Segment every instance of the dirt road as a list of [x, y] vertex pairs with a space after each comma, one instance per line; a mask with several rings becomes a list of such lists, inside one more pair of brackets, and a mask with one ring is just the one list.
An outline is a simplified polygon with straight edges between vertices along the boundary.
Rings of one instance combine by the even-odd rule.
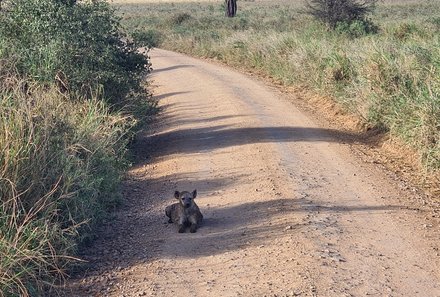
[[[153, 134], [141, 136], [137, 143], [137, 164], [129, 173], [124, 185], [125, 205], [103, 227], [96, 242], [81, 256], [90, 262], [87, 271], [79, 274], [70, 282], [70, 296], [440, 296], [440, 246], [438, 222], [435, 214], [410, 190], [402, 190], [397, 183], [373, 164], [361, 160], [352, 153], [357, 137], [320, 126], [298, 109], [277, 90], [259, 81], [227, 68], [163, 50], [155, 50], [151, 52], [154, 71], [152, 76], [155, 92], [163, 111]], [[198, 189], [197, 202], [205, 217], [205, 223], [196, 234], [179, 234], [175, 225], [167, 224], [164, 208], [174, 202], [173, 191]]]

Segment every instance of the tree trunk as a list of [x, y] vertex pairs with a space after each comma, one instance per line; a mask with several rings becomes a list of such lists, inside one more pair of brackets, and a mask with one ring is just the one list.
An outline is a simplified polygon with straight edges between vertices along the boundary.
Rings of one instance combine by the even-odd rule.
[[229, 17], [233, 17], [235, 16], [237, 11], [237, 7], [236, 0], [225, 0], [226, 12], [226, 16]]

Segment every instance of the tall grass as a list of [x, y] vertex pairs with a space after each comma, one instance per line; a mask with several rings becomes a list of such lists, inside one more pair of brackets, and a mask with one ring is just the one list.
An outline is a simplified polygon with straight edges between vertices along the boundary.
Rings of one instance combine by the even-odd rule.
[[55, 0], [4, 0], [0, 13], [0, 296], [43, 296], [62, 282], [70, 263], [77, 261], [75, 254], [78, 244], [93, 238], [93, 230], [108, 211], [117, 207], [121, 200], [118, 188], [125, 169], [130, 165], [127, 156], [127, 145], [134, 132], [134, 128], [152, 108], [142, 82], [148, 72], [149, 65], [148, 58], [138, 53], [133, 45], [122, 39], [118, 19], [108, 5], [101, 1], [85, 1], [74, 5]]
[[47, 88], [32, 84], [15, 76], [7, 75], [0, 78], [0, 168], [0, 291], [4, 295], [35, 295], [43, 289], [47, 282], [53, 282], [53, 275], [62, 276], [65, 265], [71, 261], [79, 238], [88, 236], [88, 232], [107, 210], [116, 206], [119, 201], [118, 186], [123, 170], [129, 165], [125, 159], [128, 129], [135, 124], [135, 120], [124, 115], [113, 112], [100, 100], [94, 99], [75, 102], [70, 101], [54, 87]]
[[[369, 34], [369, 30], [356, 26], [341, 27], [334, 31], [329, 30], [306, 15], [301, 1], [270, 1], [240, 2], [237, 18], [225, 19], [221, 6], [208, 3], [199, 3], [196, 10], [192, 4], [148, 4], [132, 6], [127, 4], [119, 6], [122, 12], [123, 22], [129, 30], [139, 32], [143, 30], [154, 31], [161, 41], [158, 46], [194, 55], [217, 59], [237, 67], [244, 67], [269, 75], [287, 85], [302, 85], [318, 93], [330, 96], [373, 126], [379, 127], [404, 141], [410, 146], [419, 151], [420, 159], [428, 170], [440, 170], [440, 128], [439, 100], [440, 62], [439, 19], [440, 1], [381, 1], [371, 21], [379, 26], [377, 34]], [[188, 17], [177, 18], [183, 15]]]

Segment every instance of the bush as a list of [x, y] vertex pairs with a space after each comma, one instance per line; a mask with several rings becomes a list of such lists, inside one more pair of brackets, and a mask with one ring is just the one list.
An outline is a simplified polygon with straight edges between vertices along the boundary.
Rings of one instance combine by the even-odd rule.
[[338, 33], [342, 34], [346, 34], [351, 37], [355, 38], [371, 34], [377, 33], [378, 29], [378, 28], [372, 21], [367, 19], [362, 19], [364, 20], [356, 20], [350, 23], [344, 22], [338, 22], [335, 29]]
[[93, 90], [101, 86], [103, 90], [103, 98], [112, 103], [117, 103], [131, 93], [139, 91], [139, 85], [142, 78], [149, 71], [149, 62], [147, 58], [137, 52], [134, 44], [127, 42], [119, 30], [119, 20], [115, 15], [113, 9], [104, 1], [83, 1], [76, 5], [65, 4], [61, 1], [51, 0], [7, 0], [0, 18], [0, 37], [3, 41], [3, 56], [15, 57], [17, 61], [17, 68], [22, 75], [28, 76], [42, 83], [48, 83], [58, 80], [70, 91], [79, 95], [90, 97]]
[[335, 29], [339, 23], [344, 23], [350, 25], [356, 21], [365, 20], [367, 14], [371, 12], [374, 8], [377, 1], [378, 0], [308, 0], [307, 3], [308, 12], [317, 19], [327, 24], [331, 29]]

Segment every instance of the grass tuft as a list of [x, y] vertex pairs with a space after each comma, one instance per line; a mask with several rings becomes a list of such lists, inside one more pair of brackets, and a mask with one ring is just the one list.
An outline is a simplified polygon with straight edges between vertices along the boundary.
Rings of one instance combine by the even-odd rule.
[[[100, 220], [107, 210], [117, 206], [121, 198], [118, 193], [118, 185], [123, 171], [128, 165], [125, 156], [126, 152], [127, 134], [136, 121], [122, 114], [114, 113], [100, 100], [94, 99], [74, 103], [61, 94], [56, 87], [45, 87], [8, 75], [1, 80], [3, 88], [0, 92], [0, 275], [0, 285], [3, 295], [34, 295], [64, 276], [63, 271], [67, 264], [73, 260], [77, 242], [87, 240], [90, 228]], [[3, 83], [6, 78], [9, 82]]]

